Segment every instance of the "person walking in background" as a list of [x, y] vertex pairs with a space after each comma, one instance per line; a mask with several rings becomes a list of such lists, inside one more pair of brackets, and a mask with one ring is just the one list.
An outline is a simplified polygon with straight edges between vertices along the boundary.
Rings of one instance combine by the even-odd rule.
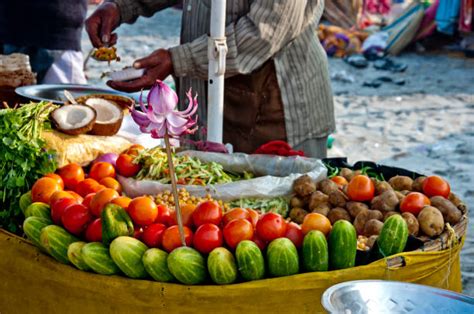
[[[227, 0], [226, 33], [228, 47], [224, 103], [224, 142], [233, 144], [235, 151], [252, 153], [261, 145], [272, 140], [285, 140], [297, 150], [303, 150], [307, 156], [325, 158], [327, 137], [335, 128], [333, 100], [328, 71], [327, 57], [320, 43], [316, 32], [324, 7], [324, 0]], [[208, 65], [208, 40], [211, 0], [185, 0], [183, 6], [181, 45], [168, 49], [158, 49], [148, 56], [135, 62], [133, 67], [146, 69], [144, 76], [129, 82], [108, 82], [110, 87], [123, 91], [132, 92], [151, 87], [157, 79], [163, 80], [169, 75], [177, 76], [180, 99], [185, 100], [185, 93], [191, 86], [200, 96], [199, 116], [201, 121], [207, 117], [205, 102]], [[150, 17], [157, 11], [176, 5], [179, 1], [125, 0], [107, 0], [85, 22], [92, 44], [96, 47], [114, 44], [118, 37], [113, 31], [122, 23], [133, 23], [140, 16]]]
[[81, 50], [81, 34], [87, 11], [87, 0], [0, 0], [0, 53], [6, 54], [17, 53], [22, 53], [29, 56], [32, 69], [37, 75], [37, 83], [72, 83], [83, 84], [87, 83], [83, 69], [83, 56]]

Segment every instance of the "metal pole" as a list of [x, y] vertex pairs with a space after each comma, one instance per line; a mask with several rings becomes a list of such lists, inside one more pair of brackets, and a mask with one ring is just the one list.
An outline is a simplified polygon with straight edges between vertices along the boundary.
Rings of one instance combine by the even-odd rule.
[[223, 103], [224, 95], [224, 78], [226, 58], [227, 49], [225, 33], [226, 5], [226, 0], [212, 0], [211, 15], [210, 36], [208, 40], [208, 56], [209, 60], [208, 89], [208, 118], [207, 120], [208, 136], [207, 140], [212, 142], [223, 143], [223, 119], [224, 107]]

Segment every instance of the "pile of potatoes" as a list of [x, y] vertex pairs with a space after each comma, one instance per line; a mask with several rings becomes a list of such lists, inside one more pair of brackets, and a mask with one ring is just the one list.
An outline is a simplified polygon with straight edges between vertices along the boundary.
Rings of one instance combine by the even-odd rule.
[[[368, 250], [371, 247], [380, 233], [385, 220], [392, 215], [401, 214], [407, 223], [410, 234], [421, 239], [428, 237], [436, 237], [442, 233], [447, 222], [452, 226], [460, 221], [465, 210], [464, 205], [458, 197], [451, 193], [449, 199], [439, 196], [431, 197], [431, 206], [425, 206], [417, 216], [409, 212], [400, 213], [400, 203], [410, 192], [422, 192], [422, 185], [425, 177], [420, 177], [414, 180], [406, 176], [394, 176], [388, 182], [372, 179], [375, 189], [375, 197], [369, 202], [359, 202], [351, 201], [346, 193], [347, 185], [339, 186], [329, 178], [316, 183], [308, 176], [304, 175], [295, 180], [293, 188], [294, 194], [290, 202], [290, 218], [297, 223], [302, 223], [306, 215], [311, 212], [321, 214], [327, 217], [332, 224], [341, 219], [351, 222], [356, 230], [360, 240]], [[360, 171], [353, 171], [347, 168], [342, 168], [340, 174], [349, 182]]]

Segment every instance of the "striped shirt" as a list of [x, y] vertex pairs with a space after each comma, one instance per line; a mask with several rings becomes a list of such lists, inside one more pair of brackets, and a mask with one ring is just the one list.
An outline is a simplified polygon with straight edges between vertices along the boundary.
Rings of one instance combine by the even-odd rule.
[[[228, 49], [226, 69], [226, 76], [251, 73], [270, 59], [274, 60], [285, 113], [285, 122], [288, 140], [291, 145], [296, 145], [308, 139], [323, 137], [334, 131], [335, 127], [333, 99], [328, 72], [327, 58], [317, 36], [316, 30], [324, 8], [324, 0], [227, 0], [226, 33]], [[207, 46], [210, 23], [210, 8], [212, 0], [184, 0], [181, 35], [181, 45], [170, 48], [175, 74], [179, 79], [179, 98], [185, 100], [184, 93], [190, 87], [200, 95], [206, 95], [208, 68]], [[155, 0], [108, 0], [117, 3], [121, 14], [121, 22], [132, 23], [140, 16], [150, 17], [157, 11], [174, 5], [179, 1]], [[201, 96], [199, 118], [205, 122], [206, 112], [205, 99]]]

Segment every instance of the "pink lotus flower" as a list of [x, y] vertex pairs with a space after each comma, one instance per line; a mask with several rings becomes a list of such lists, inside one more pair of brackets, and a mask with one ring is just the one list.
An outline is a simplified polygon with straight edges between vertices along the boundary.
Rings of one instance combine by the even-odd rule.
[[191, 94], [191, 88], [186, 94], [189, 101], [188, 107], [183, 111], [177, 111], [178, 98], [175, 92], [166, 84], [158, 79], [155, 84], [151, 89], [147, 98], [147, 106], [142, 102], [142, 95], [140, 95], [139, 103], [142, 111], [138, 111], [134, 107], [130, 108], [133, 120], [139, 125], [140, 129], [143, 133], [151, 133], [152, 138], [164, 138], [166, 134], [173, 138], [178, 138], [183, 135], [194, 133], [197, 129], [197, 116], [195, 120], [191, 117], [196, 113], [198, 105], [197, 100], [197, 95], [193, 98]]

